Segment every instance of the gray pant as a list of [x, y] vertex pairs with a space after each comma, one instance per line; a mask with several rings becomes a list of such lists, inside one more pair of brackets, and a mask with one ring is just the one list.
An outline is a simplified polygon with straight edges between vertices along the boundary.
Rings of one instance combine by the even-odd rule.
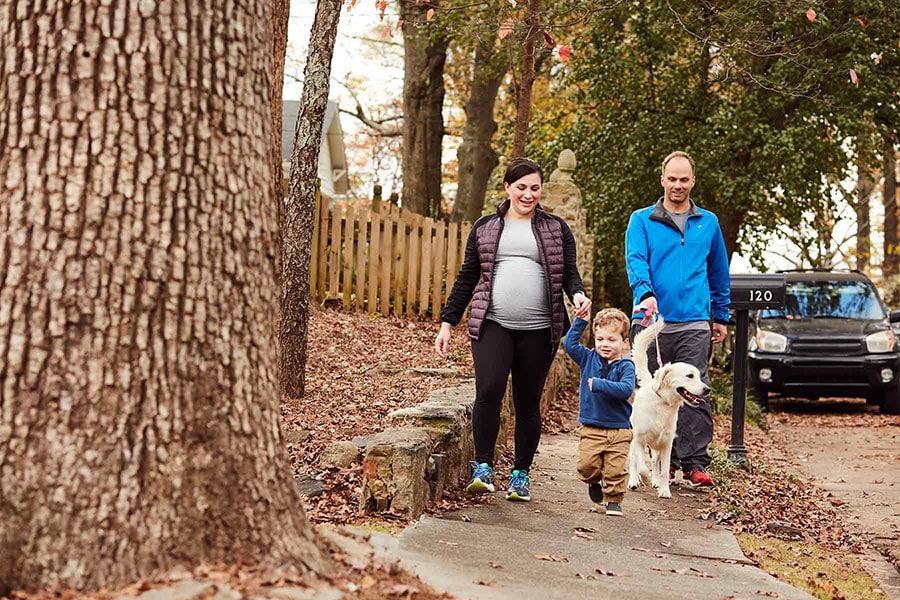
[[[687, 472], [694, 468], [705, 470], [711, 461], [708, 451], [708, 444], [712, 441], [713, 433], [712, 409], [709, 400], [696, 407], [685, 404], [680, 408], [671, 460], [673, 466]], [[683, 362], [693, 365], [700, 371], [702, 380], [708, 387], [710, 383], [707, 372], [710, 344], [710, 334], [709, 330], [660, 333], [659, 340], [661, 357], [664, 363]], [[657, 363], [656, 343], [652, 342], [648, 350], [650, 372], [654, 373], [659, 367]], [[636, 323], [631, 330], [631, 341], [644, 328]]]

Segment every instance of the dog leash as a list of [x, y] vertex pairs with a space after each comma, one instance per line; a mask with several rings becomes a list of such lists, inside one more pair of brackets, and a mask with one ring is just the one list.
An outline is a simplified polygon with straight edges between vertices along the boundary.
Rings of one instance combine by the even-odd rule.
[[[654, 332], [655, 336], [655, 342], [658, 368], [661, 368], [663, 366], [663, 362], [661, 356], [659, 338], [659, 331], [657, 328]], [[654, 323], [658, 322], [659, 316], [658, 312], [653, 315]]]

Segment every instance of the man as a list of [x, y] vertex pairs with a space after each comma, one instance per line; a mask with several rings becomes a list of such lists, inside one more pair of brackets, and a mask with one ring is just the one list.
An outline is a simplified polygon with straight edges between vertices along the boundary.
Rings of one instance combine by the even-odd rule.
[[[730, 301], [728, 261], [724, 240], [716, 215], [695, 205], [689, 197], [695, 182], [694, 161], [686, 152], [676, 151], [664, 158], [660, 181], [665, 194], [654, 205], [635, 211], [631, 216], [625, 238], [626, 268], [633, 293], [635, 310], [632, 323], [632, 339], [642, 328], [641, 317], [659, 312], [667, 322], [659, 337], [660, 354], [663, 362], [686, 362], [695, 366], [701, 373], [703, 382], [709, 385], [707, 370], [711, 338], [713, 343], [721, 343], [726, 336]], [[706, 472], [710, 459], [707, 448], [713, 433], [712, 410], [708, 401], [694, 408], [686, 404], [680, 408], [669, 476], [673, 481], [675, 471], [681, 468], [686, 483], [693, 486], [712, 486], [712, 480]], [[655, 343], [649, 350], [651, 371], [658, 369]]]

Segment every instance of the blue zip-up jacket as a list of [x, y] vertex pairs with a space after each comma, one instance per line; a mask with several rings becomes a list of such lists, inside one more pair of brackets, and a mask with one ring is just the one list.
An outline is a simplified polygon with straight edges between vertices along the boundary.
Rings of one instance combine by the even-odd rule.
[[660, 314], [669, 322], [709, 321], [710, 313], [715, 321], [724, 324], [729, 323], [730, 285], [728, 258], [722, 233], [716, 215], [691, 203], [683, 234], [667, 214], [661, 198], [655, 205], [633, 212], [625, 236], [626, 265], [629, 282], [633, 290], [634, 307], [651, 295], [656, 298]]
[[[579, 423], [601, 428], [614, 429], [631, 429], [630, 417], [633, 410], [629, 400], [635, 388], [635, 366], [630, 358], [624, 357], [610, 363], [604, 359], [594, 349], [590, 349], [578, 343], [588, 322], [583, 319], [576, 317], [562, 343], [566, 352], [580, 367], [579, 410]], [[588, 388], [588, 378], [592, 378], [592, 389]]]

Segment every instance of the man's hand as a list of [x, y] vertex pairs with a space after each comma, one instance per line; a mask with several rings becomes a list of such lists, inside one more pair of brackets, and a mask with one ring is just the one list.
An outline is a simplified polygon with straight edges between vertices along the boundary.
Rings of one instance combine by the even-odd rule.
[[640, 304], [648, 309], [649, 313], [645, 316], [652, 316], [658, 313], [658, 306], [656, 298], [654, 296], [650, 296], [642, 300]]
[[712, 343], [720, 343], [724, 341], [727, 335], [727, 326], [720, 323], [713, 323], [712, 330]]
[[446, 359], [450, 350], [451, 332], [451, 326], [449, 323], [443, 322], [439, 332], [435, 340], [434, 347], [437, 354], [442, 358]]
[[588, 378], [587, 383], [589, 390], [593, 391], [592, 390], [592, 379], [594, 378]]
[[642, 301], [637, 307], [643, 316], [640, 324], [644, 327], [649, 327], [653, 322], [653, 315], [658, 314], [658, 308], [656, 298], [653, 296], [649, 296]]
[[591, 301], [586, 295], [580, 292], [578, 292], [573, 295], [573, 305], [575, 309], [575, 316], [583, 319], [588, 320], [590, 316]]

